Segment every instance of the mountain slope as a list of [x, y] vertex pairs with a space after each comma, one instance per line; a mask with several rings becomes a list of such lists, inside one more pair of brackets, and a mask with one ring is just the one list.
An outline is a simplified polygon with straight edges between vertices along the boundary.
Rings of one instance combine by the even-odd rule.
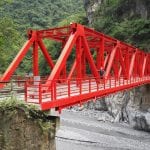
[[[57, 26], [60, 22], [61, 25], [68, 23], [69, 23], [73, 20], [79, 20], [80, 23], [85, 16], [85, 12], [83, 6], [83, 1], [81, 0], [3, 0], [0, 4], [0, 55], [0, 73], [2, 74], [6, 69], [12, 60], [13, 60], [17, 53], [23, 45], [27, 38], [25, 38], [26, 33], [29, 28], [36, 29], [42, 29], [49, 28], [53, 26]], [[21, 71], [19, 70], [18, 69], [17, 73], [22, 74], [24, 74], [24, 72], [29, 72], [32, 70], [31, 61], [32, 56], [31, 51], [28, 55], [20, 65]], [[52, 53], [58, 53], [58, 49], [53, 43], [49, 43], [48, 47], [52, 47], [51, 52], [52, 55], [55, 55]], [[40, 57], [40, 64], [39, 66], [43, 66], [41, 64], [44, 64], [44, 69], [41, 73], [45, 74], [45, 64], [44, 60]]]
[[1, 7], [0, 12], [0, 17], [9, 17], [13, 19], [15, 23], [17, 23], [20, 27], [21, 29], [34, 28], [47, 28], [51, 26], [55, 26], [61, 21], [65, 18], [73, 14], [82, 13], [84, 13], [83, 5], [83, 1], [81, 0], [37, 0], [31, 1], [33, 0], [12, 0], [12, 2], [3, 4], [3, 7]]

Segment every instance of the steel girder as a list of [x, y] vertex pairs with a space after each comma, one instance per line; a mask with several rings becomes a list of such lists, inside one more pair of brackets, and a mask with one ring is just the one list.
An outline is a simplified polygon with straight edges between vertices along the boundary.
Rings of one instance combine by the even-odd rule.
[[[33, 46], [33, 73], [35, 76], [39, 75], [38, 62], [38, 48], [40, 48], [52, 71], [51, 71], [50, 75], [46, 84], [50, 84], [51, 80], [59, 79], [62, 72], [66, 73], [65, 77], [69, 79], [73, 76], [74, 72], [78, 78], [83, 78], [86, 74], [86, 64], [88, 62], [92, 75], [99, 80], [100, 76], [98, 72], [101, 68], [105, 71], [105, 76], [106, 80], [110, 76], [114, 76], [118, 79], [120, 76], [124, 76], [129, 79], [132, 76], [144, 76], [145, 74], [149, 74], [149, 61], [150, 55], [149, 53], [145, 53], [134, 47], [125, 43], [121, 42], [118, 40], [103, 34], [95, 31], [92, 29], [83, 26], [79, 24], [74, 23], [69, 26], [63, 27], [44, 30], [40, 30], [34, 31], [30, 30], [28, 34], [29, 39], [22, 48], [16, 57], [10, 65], [2, 77], [0, 81], [7, 81], [9, 80], [21, 61], [28, 51], [31, 46]], [[64, 45], [61, 53], [56, 63], [54, 63], [47, 49], [42, 40], [46, 38], [51, 39], [60, 42]], [[76, 47], [76, 55], [74, 59], [74, 62], [70, 71], [65, 67], [68, 58], [74, 47]], [[94, 50], [96, 54], [96, 58], [91, 52], [91, 49], [95, 49]]]
[[[63, 78], [65, 82], [74, 79], [72, 78], [83, 80], [88, 76], [94, 77], [97, 83], [100, 83], [101, 78], [105, 79], [105, 82], [111, 78], [115, 78], [115, 81], [118, 80], [122, 77], [127, 80], [129, 80], [133, 77], [141, 77], [150, 76], [150, 54], [143, 51], [133, 46], [132, 46], [94, 30], [86, 27], [79, 24], [74, 23], [69, 26], [44, 30], [30, 30], [28, 33], [28, 40], [19, 52], [8, 68], [3, 75], [0, 80], [1, 82], [5, 81], [9, 81], [11, 77], [16, 69], [31, 47], [33, 48], [33, 76], [39, 76], [38, 55], [39, 48], [40, 48], [51, 70], [50, 75], [44, 85], [48, 88], [45, 90], [51, 90], [53, 82], [58, 81]], [[56, 63], [54, 63], [52, 58], [45, 45], [43, 41], [44, 39], [48, 39], [57, 41], [62, 43], [62, 50], [60, 55], [58, 58]], [[71, 52], [75, 56], [71, 59], [74, 59], [72, 64], [69, 64], [69, 68], [67, 65], [69, 57], [72, 56]], [[101, 75], [100, 71], [103, 71], [103, 75]], [[4, 84], [0, 84], [1, 89]], [[126, 88], [130, 88], [129, 84]], [[107, 94], [107, 90], [103, 93]], [[118, 87], [118, 91], [120, 90]], [[80, 98], [82, 99], [82, 95]]]

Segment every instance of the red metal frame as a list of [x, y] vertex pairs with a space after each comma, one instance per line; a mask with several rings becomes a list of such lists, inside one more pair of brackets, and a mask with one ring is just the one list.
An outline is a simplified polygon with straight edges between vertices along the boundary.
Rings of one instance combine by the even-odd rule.
[[[29, 40], [25, 44], [16, 57], [10, 65], [4, 74], [1, 78], [1, 81], [9, 81], [11, 77], [21, 61], [28, 51], [31, 46], [33, 47], [33, 76], [39, 76], [38, 56], [38, 52], [39, 48], [40, 48], [51, 69], [50, 75], [43, 85], [40, 84], [39, 91], [39, 95], [40, 103], [43, 109], [49, 109], [53, 107], [58, 107], [60, 108], [77, 103], [88, 100], [92, 95], [96, 97], [105, 95], [122, 90], [134, 87], [142, 84], [146, 84], [150, 82], [149, 78], [150, 76], [150, 53], [145, 53], [139, 49], [108, 36], [102, 33], [97, 32], [94, 30], [86, 27], [79, 24], [74, 23], [69, 26], [63, 27], [44, 30], [35, 30], [37, 31], [30, 30], [28, 34]], [[85, 96], [84, 94], [80, 94], [76, 97], [78, 99], [76, 100], [72, 97], [70, 92], [68, 92], [69, 99], [65, 99], [63, 98], [57, 102], [57, 88], [60, 88], [56, 85], [59, 83], [63, 84], [67, 82], [68, 91], [72, 90], [72, 79], [75, 78], [76, 83], [80, 90], [80, 93], [82, 93], [83, 87], [82, 82], [87, 81], [89, 82], [89, 96]], [[43, 39], [49, 39], [57, 41], [62, 43], [62, 50], [60, 55], [55, 65], [45, 45], [44, 44]], [[42, 98], [42, 94], [50, 91], [52, 102], [47, 102], [43, 105]], [[69, 57], [73, 51], [75, 55], [74, 62], [70, 70], [66, 67], [67, 63]], [[96, 82], [97, 89], [97, 93], [90, 93], [92, 84], [88, 78], [89, 76], [93, 78]], [[112, 87], [115, 85], [120, 83], [120, 78], [123, 78], [124, 85]], [[104, 83], [104, 92], [100, 91], [98, 87]], [[105, 89], [108, 81], [110, 82], [109, 89]], [[130, 82], [131, 79], [137, 79], [136, 83], [134, 82]], [[92, 73], [90, 74], [87, 73], [87, 66], [89, 67], [88, 70]], [[104, 75], [102, 76], [99, 71], [103, 71]], [[104, 80], [102, 84], [101, 82], [102, 78]], [[2, 89], [3, 85], [1, 84], [0, 86]], [[126, 86], [125, 82], [129, 83]], [[63, 77], [63, 81], [61, 80]], [[114, 81], [110, 80], [113, 79]], [[111, 83], [114, 82], [114, 84]], [[56, 104], [59, 103], [59, 105]]]

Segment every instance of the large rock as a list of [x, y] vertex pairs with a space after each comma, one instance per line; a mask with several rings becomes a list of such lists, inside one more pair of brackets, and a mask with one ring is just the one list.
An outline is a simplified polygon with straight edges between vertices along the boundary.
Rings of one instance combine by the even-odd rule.
[[107, 111], [107, 108], [104, 98], [99, 98], [101, 99], [97, 99], [96, 101], [90, 101], [84, 104], [84, 108], [96, 110], [103, 111]]
[[149, 86], [143, 86], [135, 88], [134, 89], [123, 92], [117, 93], [119, 94], [114, 94], [105, 98], [105, 102], [107, 106], [110, 115], [111, 114], [113, 116], [114, 120], [114, 122], [118, 122], [123, 121], [127, 122], [134, 128], [143, 130], [150, 131], [150, 94], [150, 90]]
[[142, 112], [138, 111], [140, 112], [136, 112], [131, 121], [133, 127], [136, 129], [148, 131], [150, 132], [150, 112]]
[[148, 84], [147, 86], [143, 86], [117, 93], [111, 95], [101, 99], [99, 99], [96, 101], [95, 102], [91, 101], [85, 104], [84, 107], [84, 108], [92, 110], [100, 111], [102, 112], [98, 113], [98, 120], [101, 121], [120, 122], [125, 122], [130, 124], [133, 128], [141, 130], [150, 131], [150, 87]]
[[105, 102], [107, 106], [109, 113], [114, 119], [114, 122], [126, 121], [127, 123], [128, 119], [128, 118], [125, 112], [126, 112], [126, 107], [128, 103], [129, 99], [129, 93], [125, 91], [123, 92], [122, 92], [115, 94], [109, 96], [105, 98]]
[[15, 101], [9, 100], [5, 100], [7, 101], [0, 101], [0, 150], [55, 150], [55, 141], [56, 121], [56, 117], [49, 116], [43, 112], [42, 112], [38, 110], [33, 107], [30, 107], [22, 103]]
[[150, 86], [148, 85], [146, 86], [142, 86], [138, 88], [136, 88], [131, 91], [130, 92], [130, 99], [128, 104], [126, 108], [127, 112], [126, 112], [128, 116], [129, 120], [129, 122], [134, 128], [143, 130], [150, 131], [150, 100]]

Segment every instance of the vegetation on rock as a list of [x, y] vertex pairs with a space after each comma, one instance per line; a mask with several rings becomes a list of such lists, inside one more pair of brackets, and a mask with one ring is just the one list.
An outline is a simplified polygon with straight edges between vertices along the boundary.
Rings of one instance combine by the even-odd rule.
[[102, 1], [102, 2], [97, 8], [95, 12], [94, 12], [92, 25], [95, 29], [103, 32], [121, 40], [132, 44], [138, 47], [147, 51], [150, 51], [150, 43], [149, 45], [150, 39], [150, 17], [149, 13], [150, 7], [150, 1], [148, 0], [143, 1], [135, 0], [105, 0], [107, 1]]
[[38, 108], [32, 105], [28, 105], [21, 101], [14, 99], [7, 99], [5, 100], [1, 100], [0, 103], [0, 149], [8, 150], [12, 149], [13, 150], [27, 149], [38, 150], [36, 149], [43, 150], [48, 149], [53, 150], [55, 146], [55, 135], [57, 123], [57, 117], [49, 116], [47, 112], [40, 111]]
[[14, 98], [9, 98], [11, 99], [7, 99], [0, 101], [0, 112], [1, 114], [6, 113], [7, 113], [7, 117], [9, 116], [11, 118], [6, 118], [9, 119], [8, 120], [13, 118], [11, 117], [15, 115], [20, 111], [21, 111], [25, 114], [26, 118], [27, 119], [31, 119], [31, 120], [36, 122], [36, 124], [38, 124], [41, 128], [43, 132], [48, 132], [50, 128], [51, 129], [56, 129], [53, 126], [55, 122], [51, 123], [53, 122], [50, 123], [51, 120], [50, 120], [47, 112], [41, 111], [40, 111], [38, 107], [34, 105], [31, 105], [27, 104], [23, 101], [18, 100]]

